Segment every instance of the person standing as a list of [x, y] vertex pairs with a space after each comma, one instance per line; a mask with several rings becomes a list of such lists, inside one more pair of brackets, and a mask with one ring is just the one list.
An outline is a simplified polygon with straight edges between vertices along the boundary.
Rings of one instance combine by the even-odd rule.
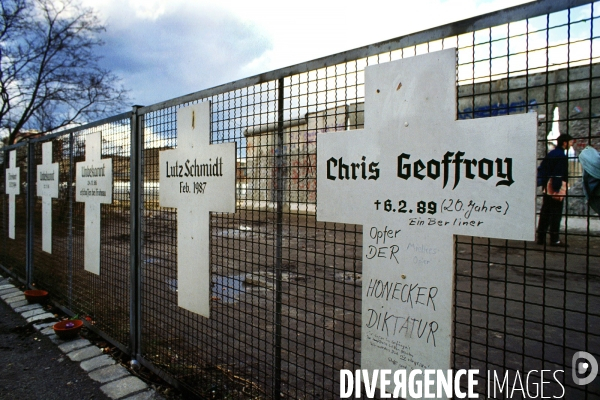
[[566, 247], [565, 243], [560, 241], [559, 232], [563, 209], [564, 199], [566, 195], [568, 176], [568, 161], [567, 152], [576, 140], [567, 134], [561, 134], [557, 139], [557, 146], [546, 155], [538, 169], [538, 183], [543, 187], [543, 199], [537, 231], [537, 244], [542, 245], [546, 243], [546, 236], [549, 229], [550, 235], [550, 245]]

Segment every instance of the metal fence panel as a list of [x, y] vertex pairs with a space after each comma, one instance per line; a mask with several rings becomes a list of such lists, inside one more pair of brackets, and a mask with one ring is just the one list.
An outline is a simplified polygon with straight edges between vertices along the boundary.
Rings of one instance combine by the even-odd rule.
[[[40, 200], [34, 203], [33, 277], [36, 284], [52, 289], [54, 298], [74, 312], [92, 316], [95, 326], [148, 367], [194, 394], [207, 398], [339, 398], [339, 369], [360, 369], [362, 274], [362, 226], [316, 222], [316, 154], [318, 133], [364, 128], [364, 71], [367, 66], [449, 48], [457, 48], [457, 120], [536, 111], [538, 118], [538, 160], [546, 155], [559, 132], [578, 138], [570, 160], [569, 186], [561, 235], [568, 247], [553, 247], [535, 243], [457, 236], [455, 242], [455, 306], [453, 368], [479, 368], [479, 391], [484, 394], [487, 370], [501, 377], [508, 373], [510, 391], [517, 385], [515, 374], [542, 369], [563, 371], [565, 398], [600, 398], [600, 379], [587, 386], [577, 386], [570, 379], [572, 354], [583, 349], [597, 356], [600, 348], [600, 223], [597, 214], [587, 206], [581, 185], [582, 169], [575, 156], [588, 144], [600, 149], [599, 49], [600, 4], [581, 1], [541, 1], [268, 73], [151, 106], [134, 109], [134, 125], [125, 119], [74, 130], [54, 138], [54, 161], [60, 163], [61, 181], [68, 183], [54, 204], [55, 253], [51, 256], [39, 251]], [[211, 273], [211, 319], [204, 318], [177, 307], [177, 209], [159, 206], [159, 152], [177, 147], [176, 109], [201, 101], [211, 101], [211, 144], [237, 142], [236, 213], [212, 213], [210, 229]], [[104, 133], [103, 156], [113, 158], [115, 177], [113, 204], [102, 206], [102, 274], [97, 277], [83, 271], [83, 207], [74, 201], [72, 168], [83, 156], [82, 137], [98, 129]], [[6, 239], [6, 195], [3, 208], [2, 265], [26, 280], [25, 227], [17, 228], [17, 241]], [[18, 222], [25, 218], [25, 198], [20, 199]], [[560, 395], [560, 387], [553, 386], [544, 395]], [[40, 142], [35, 142], [35, 162], [39, 163]], [[129, 180], [140, 197], [130, 197]], [[496, 398], [511, 398], [510, 393], [498, 393]], [[543, 192], [538, 188], [538, 211]]]
[[2, 174], [2, 186], [5, 187], [6, 181], [6, 171], [9, 167], [9, 154], [11, 150], [16, 152], [16, 167], [20, 168], [20, 174], [19, 178], [20, 186], [20, 194], [15, 196], [15, 238], [11, 240], [8, 236], [9, 226], [9, 196], [3, 196], [3, 216], [2, 265], [11, 273], [18, 277], [22, 282], [26, 282], [27, 278], [26, 266], [27, 262], [26, 248], [27, 244], [27, 197], [28, 191], [27, 182], [28, 160], [28, 148], [23, 144], [14, 147], [9, 151], [5, 152], [3, 169]]

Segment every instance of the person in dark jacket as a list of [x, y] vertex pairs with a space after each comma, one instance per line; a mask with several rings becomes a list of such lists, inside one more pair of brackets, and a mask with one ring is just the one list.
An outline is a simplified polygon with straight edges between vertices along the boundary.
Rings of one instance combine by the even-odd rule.
[[565, 246], [565, 243], [561, 242], [559, 236], [559, 232], [563, 209], [564, 199], [566, 195], [568, 176], [568, 162], [567, 151], [573, 144], [575, 140], [569, 134], [562, 134], [557, 139], [557, 145], [555, 149], [549, 152], [543, 160], [539, 168], [539, 176], [540, 182], [543, 188], [543, 201], [538, 224], [537, 235], [537, 243], [541, 245], [546, 244], [546, 236], [549, 229], [550, 235], [550, 246]]

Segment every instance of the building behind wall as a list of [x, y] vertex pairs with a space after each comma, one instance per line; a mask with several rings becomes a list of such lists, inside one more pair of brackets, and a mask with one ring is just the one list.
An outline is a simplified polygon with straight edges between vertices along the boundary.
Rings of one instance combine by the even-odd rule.
[[[568, 133], [579, 140], [575, 144], [576, 154], [590, 144], [600, 149], [600, 64], [559, 69], [547, 72], [470, 84], [458, 84], [458, 119], [468, 119], [531, 112], [538, 112], [538, 143], [537, 156], [540, 160], [553, 146], [552, 141], [548, 141], [548, 135], [556, 135], [557, 131], [552, 133], [554, 111], [557, 107], [560, 118], [558, 122], [560, 133]], [[281, 164], [283, 164], [284, 204], [289, 204], [290, 211], [314, 212], [316, 203], [316, 155], [317, 133], [359, 129], [364, 128], [364, 103], [355, 103], [343, 106], [333, 107], [307, 114], [301, 118], [284, 121]], [[276, 203], [277, 173], [277, 124], [271, 123], [247, 129], [245, 135], [247, 140], [246, 167], [247, 178], [246, 195], [241, 200], [263, 208], [274, 208]], [[575, 157], [571, 162], [571, 197], [568, 204], [569, 212], [578, 215], [587, 212], [582, 196], [579, 181], [582, 173]]]

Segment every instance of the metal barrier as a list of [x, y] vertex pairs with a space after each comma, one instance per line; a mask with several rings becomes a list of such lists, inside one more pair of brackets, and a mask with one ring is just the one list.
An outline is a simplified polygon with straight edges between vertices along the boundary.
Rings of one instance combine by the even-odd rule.
[[[203, 398], [339, 398], [339, 369], [360, 369], [362, 226], [316, 222], [316, 153], [318, 132], [361, 129], [364, 122], [364, 67], [447, 48], [457, 47], [458, 118], [463, 119], [535, 111], [538, 115], [538, 159], [545, 155], [558, 131], [577, 137], [576, 151], [590, 144], [600, 149], [598, 35], [600, 4], [583, 1], [539, 1], [256, 76], [147, 107], [134, 107], [133, 112], [4, 149], [16, 150], [25, 189], [36, 183], [27, 173], [41, 162], [41, 144], [53, 142], [53, 161], [60, 163], [61, 191], [53, 203], [53, 254], [40, 251], [41, 200], [25, 190], [17, 196], [17, 239], [7, 239], [7, 196], [4, 200], [0, 253], [3, 268], [29, 284], [49, 289], [54, 299], [72, 313], [90, 316], [95, 329], [154, 372], [192, 394]], [[598, 356], [600, 347], [600, 226], [598, 216], [586, 205], [580, 182], [580, 170], [573, 158], [562, 236], [570, 247], [557, 248], [522, 242], [457, 236], [456, 240], [454, 368], [478, 368], [481, 394], [485, 393], [485, 371], [509, 372], [508, 388], [517, 388], [516, 371], [564, 370], [564, 398], [600, 398], [600, 379], [581, 387], [571, 381], [572, 357], [580, 349]], [[237, 205], [235, 214], [211, 213], [210, 242], [212, 271], [211, 318], [207, 319], [177, 307], [177, 210], [159, 206], [158, 152], [177, 146], [176, 113], [181, 106], [211, 100], [212, 143], [237, 142]], [[102, 157], [114, 159], [113, 204], [102, 206], [101, 273], [98, 277], [82, 270], [84, 210], [75, 200], [73, 167], [84, 155], [82, 137], [97, 130], [103, 132]], [[511, 394], [499, 393], [497, 398], [511, 398]]]

